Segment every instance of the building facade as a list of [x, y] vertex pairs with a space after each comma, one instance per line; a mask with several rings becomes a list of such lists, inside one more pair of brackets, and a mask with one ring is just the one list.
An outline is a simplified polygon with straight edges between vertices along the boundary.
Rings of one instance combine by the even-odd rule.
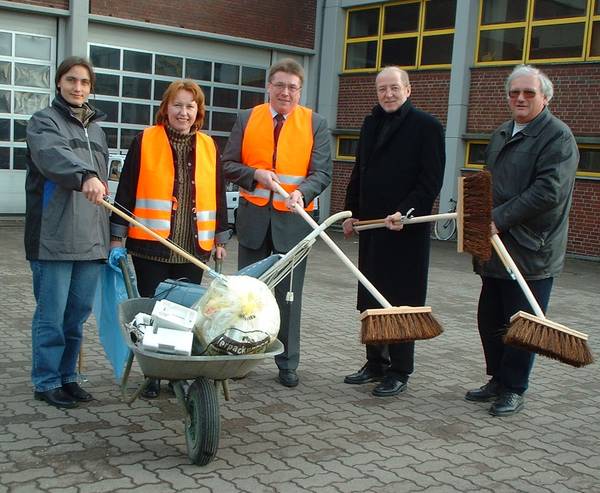
[[555, 95], [549, 108], [573, 129], [581, 154], [571, 217], [568, 249], [571, 254], [600, 259], [600, 119], [597, 109], [600, 105], [600, 0], [404, 0], [388, 2], [361, 0], [244, 0], [149, 1], [115, 0], [12, 1], [0, 0], [0, 214], [18, 214], [24, 211], [24, 131], [29, 115], [52, 100], [55, 68], [63, 57], [73, 54], [89, 56], [97, 69], [98, 81], [93, 103], [109, 114], [104, 126], [112, 153], [125, 153], [133, 136], [151, 123], [165, 86], [182, 76], [196, 79], [208, 97], [205, 129], [223, 146], [238, 110], [265, 101], [266, 68], [275, 60], [289, 55], [299, 60], [308, 72], [301, 101], [326, 117], [333, 133], [334, 171], [333, 187], [321, 196], [321, 214], [341, 210], [361, 122], [376, 103], [374, 80], [378, 69], [395, 63], [409, 71], [414, 105], [438, 117], [446, 129], [447, 168], [438, 208], [445, 211], [456, 196], [457, 177], [482, 167], [482, 153], [493, 129], [510, 117], [502, 84], [514, 65], [527, 62], [542, 68], [555, 83]]

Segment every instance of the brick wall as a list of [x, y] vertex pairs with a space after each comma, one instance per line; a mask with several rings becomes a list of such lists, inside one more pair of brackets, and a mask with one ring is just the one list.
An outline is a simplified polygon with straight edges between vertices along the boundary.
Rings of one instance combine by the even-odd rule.
[[600, 182], [588, 180], [577, 180], [573, 197], [573, 202], [570, 216], [569, 235], [567, 251], [572, 253], [600, 258], [600, 221], [598, 218], [598, 211], [600, 211]]
[[69, 10], [69, 0], [7, 0], [10, 2], [23, 4], [34, 5], [45, 7], [61, 9], [65, 10]]
[[[555, 94], [549, 106], [553, 113], [570, 126], [576, 136], [600, 136], [600, 117], [597, 110], [600, 106], [600, 63], [589, 64], [547, 65], [541, 67], [553, 83]], [[504, 91], [504, 81], [513, 68], [496, 67], [492, 68], [472, 68], [471, 73], [471, 87], [467, 128], [468, 132], [481, 133], [489, 133], [510, 117]]]
[[353, 162], [341, 161], [333, 161], [333, 175], [331, 195], [331, 215], [344, 209], [346, 190], [354, 164]]
[[314, 48], [316, 8], [316, 0], [292, 0], [179, 0], [175, 2], [167, 2], [160, 0], [135, 1], [131, 0], [90, 0], [90, 10], [92, 14], [102, 15], [185, 28], [276, 43], [286, 44], [306, 48]]

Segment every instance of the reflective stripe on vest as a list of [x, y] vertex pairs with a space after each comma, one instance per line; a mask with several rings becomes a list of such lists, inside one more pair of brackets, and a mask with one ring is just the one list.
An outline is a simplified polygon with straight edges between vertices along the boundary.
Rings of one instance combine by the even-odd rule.
[[[289, 193], [293, 192], [305, 178], [308, 173], [313, 145], [312, 110], [298, 105], [292, 113], [288, 115], [282, 128], [278, 140], [276, 161], [274, 170], [280, 179], [282, 187]], [[257, 169], [273, 169], [274, 139], [274, 125], [269, 102], [253, 108], [244, 132], [241, 156], [243, 163]], [[241, 196], [255, 205], [262, 206], [267, 204], [271, 196], [270, 190], [266, 189], [258, 183], [254, 191], [240, 189]], [[289, 212], [285, 204], [285, 200], [278, 194], [273, 194], [273, 205], [277, 210]], [[312, 202], [305, 210], [313, 210], [314, 206]]]
[[[171, 228], [171, 215], [175, 207], [173, 193], [175, 173], [172, 150], [163, 126], [154, 126], [145, 130], [142, 138], [140, 167], [134, 214], [141, 223], [150, 228], [164, 238], [169, 236]], [[204, 250], [209, 251], [213, 248], [216, 223], [216, 150], [213, 139], [196, 131], [194, 189], [196, 206], [194, 221], [199, 246]], [[151, 241], [157, 241], [138, 227], [131, 226], [127, 235], [133, 238]]]

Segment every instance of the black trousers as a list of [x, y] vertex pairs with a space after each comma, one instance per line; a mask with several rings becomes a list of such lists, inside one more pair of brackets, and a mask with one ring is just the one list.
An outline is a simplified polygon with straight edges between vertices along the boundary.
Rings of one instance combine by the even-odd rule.
[[181, 264], [161, 262], [146, 259], [135, 256], [132, 256], [133, 263], [136, 275], [138, 291], [141, 297], [153, 297], [156, 289], [161, 282], [167, 279], [184, 280], [197, 284], [201, 283], [203, 275], [203, 270], [191, 263], [181, 263]]
[[[524, 393], [528, 387], [529, 376], [534, 363], [535, 353], [503, 343], [502, 339], [510, 324], [510, 317], [520, 310], [533, 314], [533, 310], [516, 281], [486, 277], [482, 277], [482, 287], [479, 300], [477, 319], [479, 331], [485, 356], [487, 374], [503, 386], [506, 390], [520, 394]], [[547, 309], [553, 283], [553, 278], [526, 282], [544, 313]]]
[[408, 382], [409, 376], [414, 372], [414, 342], [406, 342], [408, 343], [390, 344], [385, 345], [367, 344], [366, 346], [367, 362], [368, 368], [374, 371], [392, 375], [404, 382]]

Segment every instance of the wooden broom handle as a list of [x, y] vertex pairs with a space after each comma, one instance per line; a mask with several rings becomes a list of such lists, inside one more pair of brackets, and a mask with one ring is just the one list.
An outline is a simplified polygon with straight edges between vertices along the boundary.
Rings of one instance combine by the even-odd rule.
[[[445, 213], [407, 218], [403, 217], [399, 222], [403, 224], [412, 224], [432, 222], [449, 219], [456, 219], [458, 215], [455, 211], [451, 213]], [[357, 221], [352, 224], [355, 231], [360, 231], [386, 227], [385, 226], [385, 219], [375, 219], [371, 220]]]
[[213, 277], [218, 278], [222, 277], [222, 275], [216, 272], [208, 266], [187, 252], [176, 245], [168, 241], [164, 238], [132, 217], [123, 212], [105, 200], [103, 200], [102, 205], [130, 223], [146, 232], [169, 249], [176, 253], [195, 265], [208, 273]]
[[533, 294], [515, 263], [498, 235], [494, 233], [491, 237], [492, 244], [500, 259], [509, 273], [513, 275], [527, 299], [535, 313], [535, 315], [542, 319], [547, 319]]
[[[385, 308], [391, 308], [392, 306], [375, 287], [360, 271], [327, 234], [323, 230], [318, 234], [325, 242], [350, 270], [378, 302]], [[307, 223], [314, 229], [318, 229], [320, 225], [296, 202], [295, 207], [296, 212], [300, 214]], [[286, 199], [289, 198], [289, 193], [276, 182], [274, 182], [276, 192]]]

